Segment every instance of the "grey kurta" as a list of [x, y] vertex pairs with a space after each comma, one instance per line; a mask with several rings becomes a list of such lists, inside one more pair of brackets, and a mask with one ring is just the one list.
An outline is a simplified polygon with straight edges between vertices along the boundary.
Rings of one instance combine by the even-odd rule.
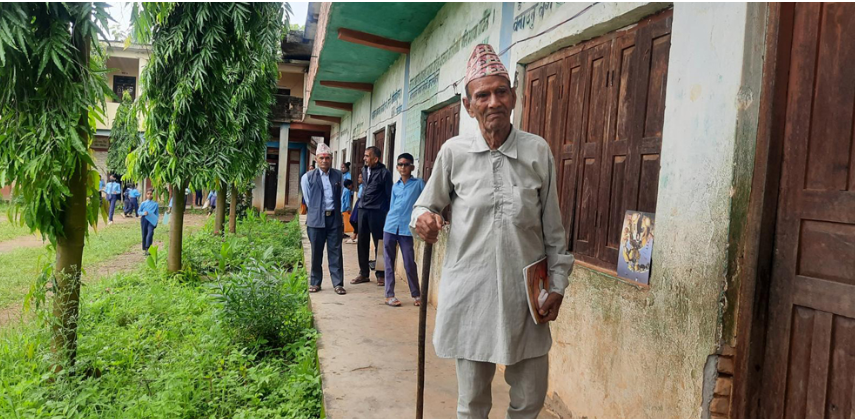
[[427, 185], [415, 205], [410, 225], [413, 232], [417, 218], [426, 212], [440, 213], [450, 203], [452, 216], [439, 291], [436, 324], [433, 341], [438, 356], [510, 365], [521, 360], [546, 355], [552, 343], [548, 324], [535, 325], [528, 310], [523, 275], [524, 267], [547, 255], [551, 290], [562, 294], [569, 284], [568, 277], [575, 258], [566, 252], [565, 235], [559, 210], [554, 159], [546, 141], [540, 137], [512, 128], [509, 137], [498, 150], [491, 150], [481, 134], [453, 137], [442, 146]]

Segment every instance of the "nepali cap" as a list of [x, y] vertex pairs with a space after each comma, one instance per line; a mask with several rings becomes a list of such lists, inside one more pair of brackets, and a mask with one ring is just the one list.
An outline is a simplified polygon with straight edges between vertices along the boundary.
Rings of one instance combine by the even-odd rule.
[[323, 154], [325, 154], [331, 156], [332, 152], [329, 146], [324, 143], [320, 143], [317, 147], [316, 152], [315, 154], [319, 156]]
[[509, 74], [506, 68], [503, 64], [491, 45], [487, 44], [480, 44], [475, 46], [468, 62], [466, 74], [464, 81], [464, 88], [473, 80], [489, 76], [502, 76], [506, 78], [510, 81]]

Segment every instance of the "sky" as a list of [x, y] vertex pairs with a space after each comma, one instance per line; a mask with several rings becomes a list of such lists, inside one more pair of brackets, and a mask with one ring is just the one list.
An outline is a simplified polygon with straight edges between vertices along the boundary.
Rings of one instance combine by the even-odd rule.
[[[126, 31], [130, 26], [131, 7], [132, 3], [128, 2], [110, 2], [108, 3], [111, 7], [108, 10], [113, 18], [116, 20], [122, 31]], [[305, 25], [306, 16], [307, 14], [308, 2], [289, 2], [292, 10], [291, 23], [297, 23], [301, 25]]]

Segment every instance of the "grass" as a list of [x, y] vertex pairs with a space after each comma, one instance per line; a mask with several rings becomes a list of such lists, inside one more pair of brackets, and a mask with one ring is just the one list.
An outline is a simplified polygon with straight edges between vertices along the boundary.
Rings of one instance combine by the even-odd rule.
[[[41, 267], [46, 263], [52, 263], [54, 259], [54, 253], [47, 246], [16, 249], [12, 251], [0, 253], [0, 309], [12, 304], [22, 302], [28, 288], [41, 271]], [[107, 261], [111, 258], [140, 248], [141, 240], [139, 222], [135, 220], [123, 223], [118, 223], [108, 226], [100, 219], [97, 231], [91, 231], [84, 250], [83, 264], [84, 270], [99, 263]], [[155, 230], [154, 242], [165, 241], [168, 235], [168, 228], [160, 225]], [[189, 231], [185, 223], [185, 235]]]
[[[282, 296], [300, 302], [290, 317], [304, 319], [295, 334], [274, 351], [257, 349], [265, 342], [247, 343], [245, 332], [236, 329], [223, 306], [212, 294], [217, 285], [228, 284], [229, 276], [218, 276], [212, 284], [198, 279], [181, 282], [159, 270], [144, 268], [112, 276], [82, 289], [77, 366], [56, 374], [50, 371], [49, 333], [34, 321], [12, 328], [0, 329], [0, 417], [52, 418], [57, 417], [84, 418], [321, 418], [321, 390], [316, 348], [316, 332], [311, 326], [305, 271], [298, 263], [290, 273], [281, 276], [283, 283]], [[248, 275], [248, 270], [235, 268], [233, 276]], [[294, 225], [278, 232], [294, 235]], [[184, 250], [191, 253], [201, 250], [201, 246]], [[255, 231], [277, 232], [275, 227]], [[210, 234], [206, 228], [196, 235]], [[293, 237], [283, 238], [287, 242], [293, 243]], [[245, 260], [244, 266], [255, 261]]]

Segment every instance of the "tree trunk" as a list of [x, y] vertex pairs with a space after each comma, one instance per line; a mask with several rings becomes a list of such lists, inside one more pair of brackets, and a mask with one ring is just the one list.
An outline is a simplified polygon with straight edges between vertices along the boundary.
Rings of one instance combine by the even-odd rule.
[[[64, 362], [69, 366], [74, 364], [76, 357], [76, 345], [82, 260], [87, 224], [86, 214], [87, 210], [86, 193], [88, 176], [88, 166], [82, 161], [70, 179], [68, 185], [71, 195], [66, 202], [66, 206], [60, 216], [63, 227], [64, 237], [57, 237], [55, 273], [56, 286], [53, 304], [53, 313], [55, 320], [52, 327], [53, 335], [52, 347], [58, 362]], [[88, 124], [88, 116], [80, 119]], [[83, 133], [88, 132], [88, 126]]]
[[217, 194], [217, 205], [215, 219], [215, 235], [221, 235], [224, 231], [225, 213], [227, 186], [225, 182], [221, 180]]
[[183, 226], [185, 210], [185, 202], [186, 198], [184, 185], [173, 185], [172, 190], [173, 203], [172, 212], [170, 219], [169, 241], [169, 245], [167, 261], [168, 273], [176, 273], [182, 269]]
[[232, 184], [231, 189], [230, 208], [229, 215], [229, 231], [232, 235], [236, 233], [236, 222], [238, 199], [238, 191], [236, 185]]
[[[74, 365], [76, 358], [81, 269], [83, 252], [88, 225], [87, 218], [87, 196], [88, 166], [84, 161], [80, 161], [68, 181], [68, 185], [70, 195], [59, 215], [60, 221], [63, 227], [63, 232], [56, 240], [56, 260], [54, 272], [56, 284], [53, 306], [54, 321], [52, 327], [52, 350], [57, 358], [56, 369], [60, 370], [63, 363], [68, 366]], [[80, 66], [88, 69], [91, 41], [90, 37], [75, 30], [72, 35], [72, 41], [78, 52], [77, 60]], [[77, 129], [82, 140], [88, 144], [89, 130], [88, 111], [83, 110], [80, 116]]]

